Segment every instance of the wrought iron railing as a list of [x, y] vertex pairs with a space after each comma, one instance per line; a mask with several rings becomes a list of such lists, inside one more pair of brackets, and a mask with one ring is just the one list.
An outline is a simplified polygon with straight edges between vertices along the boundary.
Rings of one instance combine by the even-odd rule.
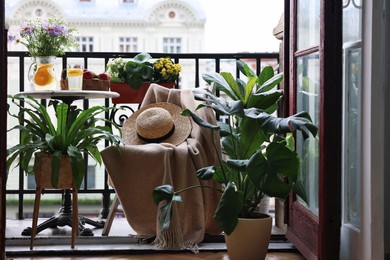
[[[279, 53], [189, 53], [177, 54], [155, 53], [150, 53], [153, 58], [157, 58], [169, 56], [177, 63], [185, 61], [190, 61], [193, 65], [192, 83], [194, 82], [192, 87], [197, 87], [201, 86], [201, 74], [205, 71], [201, 71], [200, 66], [201, 62], [208, 62], [211, 64], [210, 68], [220, 73], [223, 63], [227, 61], [242, 60], [251, 61], [257, 74], [258, 74], [263, 66], [269, 64], [278, 64], [279, 57]], [[137, 53], [96, 52], [92, 53], [78, 52], [71, 52], [62, 57], [62, 67], [65, 68], [67, 63], [67, 58], [82, 58], [84, 61], [84, 67], [87, 69], [92, 60], [104, 60], [104, 65], [112, 58], [122, 57], [124, 59], [129, 59], [134, 57]], [[100, 189], [88, 189], [88, 175], [85, 176], [84, 185], [79, 191], [80, 194], [102, 194], [102, 204], [101, 217], [105, 218], [108, 213], [110, 205], [110, 194], [114, 192], [107, 184], [107, 174], [105, 174], [104, 183], [104, 187]], [[24, 188], [24, 174], [20, 169], [19, 178], [18, 189], [7, 189], [6, 194], [18, 194], [18, 218], [22, 219], [24, 215], [23, 199], [26, 194], [35, 194], [34, 190]], [[18, 59], [19, 81], [19, 92], [25, 91], [26, 67], [26, 61], [29, 57], [27, 52], [8, 52], [8, 58]], [[51, 190], [47, 190], [46, 193], [61, 193], [61, 191]], [[89, 106], [89, 102], [85, 99], [83, 105], [85, 109]], [[235, 67], [236, 77], [240, 76], [239, 70]], [[110, 101], [105, 99], [105, 105], [109, 107]], [[181, 89], [180, 80], [177, 87]], [[111, 116], [106, 113], [108, 119]], [[41, 101], [45, 104], [44, 100]], [[12, 73], [10, 70], [8, 73]]]

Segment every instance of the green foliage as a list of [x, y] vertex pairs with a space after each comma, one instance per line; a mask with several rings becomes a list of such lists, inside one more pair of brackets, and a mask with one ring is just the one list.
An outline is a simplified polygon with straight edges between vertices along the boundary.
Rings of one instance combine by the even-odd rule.
[[168, 57], [164, 57], [157, 60], [152, 63], [151, 61], [152, 57], [149, 53], [143, 52], [136, 55], [133, 60], [125, 61], [121, 57], [110, 60], [107, 65], [106, 71], [110, 76], [110, 82], [124, 82], [134, 89], [139, 89], [144, 82], [149, 82], [162, 83], [173, 82], [178, 79], [181, 68], [180, 64], [176, 64]]
[[85, 110], [81, 110], [74, 106], [69, 106], [65, 103], [61, 103], [57, 101], [50, 101], [49, 106], [55, 110], [56, 125], [49, 114], [47, 108], [31, 97], [11, 97], [12, 103], [18, 107], [19, 111], [17, 114], [9, 114], [18, 120], [19, 124], [7, 131], [20, 130], [21, 142], [7, 150], [7, 173], [13, 163], [19, 157], [18, 165], [28, 174], [34, 174], [34, 168], [29, 165], [34, 154], [37, 161], [42, 153], [49, 153], [53, 155], [52, 164], [52, 185], [56, 188], [58, 180], [60, 167], [60, 159], [62, 155], [68, 155], [71, 161], [73, 176], [77, 188], [79, 188], [84, 177], [85, 171], [84, 153], [88, 154], [100, 165], [102, 160], [97, 144], [102, 140], [108, 141], [108, 143], [118, 145], [120, 142], [120, 137], [113, 134], [111, 127], [111, 121], [98, 117], [102, 113], [108, 112], [111, 108], [100, 106], [95, 106]]
[[154, 71], [153, 66], [153, 64], [148, 60], [152, 57], [147, 53], [140, 53], [135, 56], [133, 60], [128, 61], [125, 66], [126, 76], [125, 80], [132, 88], [137, 89], [141, 86], [143, 82], [149, 81], [152, 79]]
[[[317, 135], [317, 127], [313, 124], [307, 112], [301, 112], [283, 119], [273, 115], [283, 94], [282, 90], [276, 88], [282, 79], [282, 74], [274, 74], [273, 67], [265, 67], [258, 76], [243, 61], [238, 61], [238, 68], [247, 78], [246, 82], [241, 79], [236, 79], [228, 72], [203, 74], [203, 79], [217, 90], [230, 98], [229, 102], [223, 96], [219, 97], [207, 89], [194, 89], [195, 100], [204, 101], [197, 109], [210, 106], [217, 114], [226, 116], [228, 119], [227, 123], [219, 122], [217, 126], [212, 125], [207, 122], [188, 109], [184, 110], [182, 115], [191, 116], [195, 123], [220, 133], [222, 150], [225, 160], [220, 158], [219, 166], [208, 166], [197, 171], [198, 178], [205, 179], [213, 179], [222, 185], [222, 194], [220, 202], [214, 216], [215, 221], [228, 236], [234, 230], [239, 217], [249, 218], [256, 215], [255, 210], [264, 195], [285, 199], [292, 190], [305, 200], [306, 196], [303, 186], [299, 179], [299, 159], [294, 151], [295, 142], [292, 133], [297, 130], [302, 132], [304, 138]], [[154, 190], [164, 193], [164, 189], [169, 191], [170, 196], [177, 196], [189, 188], [175, 192], [171, 186], [165, 185]], [[168, 200], [161, 195], [155, 202], [165, 201], [169, 204], [173, 200]], [[160, 224], [166, 228], [167, 223], [160, 219]]]

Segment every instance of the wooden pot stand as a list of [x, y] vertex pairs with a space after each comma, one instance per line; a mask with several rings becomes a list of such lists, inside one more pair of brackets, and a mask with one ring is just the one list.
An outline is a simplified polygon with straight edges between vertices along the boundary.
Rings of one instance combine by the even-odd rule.
[[[53, 227], [69, 225], [72, 229], [71, 234], [71, 248], [74, 248], [75, 242], [75, 237], [80, 235], [78, 211], [78, 202], [77, 189], [74, 187], [71, 164], [69, 157], [65, 156], [61, 158], [60, 174], [57, 187], [53, 188], [51, 181], [51, 162], [52, 160], [50, 155], [42, 155], [41, 158], [34, 167], [36, 184], [35, 200], [34, 205], [31, 233], [30, 249], [33, 250], [34, 240], [34, 236], [42, 230], [48, 227]], [[40, 227], [40, 230], [37, 230], [37, 223], [38, 219], [41, 196], [43, 189], [59, 189], [72, 190], [73, 199], [71, 208], [67, 208], [64, 204], [59, 214], [60, 216], [55, 216], [51, 218], [46, 222], [47, 224]], [[70, 200], [70, 194], [65, 195], [65, 200]]]

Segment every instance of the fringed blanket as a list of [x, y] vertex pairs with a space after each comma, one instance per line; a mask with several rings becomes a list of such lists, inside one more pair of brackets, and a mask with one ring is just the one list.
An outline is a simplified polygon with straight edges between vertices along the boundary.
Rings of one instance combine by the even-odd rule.
[[[219, 135], [211, 130], [203, 128], [192, 122], [192, 132], [186, 141], [177, 146], [169, 144], [124, 145], [119, 148], [109, 147], [102, 151], [103, 160], [123, 208], [127, 219], [132, 228], [141, 236], [156, 236], [155, 243], [159, 248], [170, 249], [186, 248], [197, 251], [197, 246], [204, 238], [204, 234], [220, 234], [220, 230], [213, 220], [213, 216], [221, 194], [211, 189], [203, 188], [192, 189], [181, 194], [183, 199], [183, 203], [174, 203], [170, 227], [167, 231], [162, 231], [158, 222], [159, 214], [159, 209], [152, 200], [152, 193], [155, 187], [166, 184], [171, 184], [175, 191], [194, 185], [202, 184], [219, 187], [214, 181], [200, 181], [196, 176], [196, 170], [205, 166], [216, 164], [217, 160], [213, 139], [220, 155]], [[194, 111], [197, 105], [190, 90], [167, 89], [152, 83], [141, 106], [158, 102], [169, 102]], [[213, 111], [203, 108], [197, 114], [211, 123], [216, 124]]]

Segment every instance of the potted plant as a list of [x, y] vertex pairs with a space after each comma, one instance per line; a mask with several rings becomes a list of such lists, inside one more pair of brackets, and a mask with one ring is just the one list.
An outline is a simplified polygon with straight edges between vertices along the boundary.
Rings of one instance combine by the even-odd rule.
[[[247, 77], [247, 81], [233, 77], [229, 72], [203, 74], [203, 79], [221, 93], [221, 97], [206, 89], [194, 89], [195, 100], [205, 101], [196, 108], [211, 107], [217, 114], [226, 116], [227, 122], [220, 122], [216, 125], [211, 125], [198, 116], [194, 112], [187, 109], [183, 111], [183, 115], [191, 116], [195, 123], [220, 132], [223, 157], [219, 157], [219, 165], [208, 166], [197, 171], [198, 179], [213, 179], [222, 185], [220, 201], [214, 216], [216, 222], [224, 232], [230, 259], [264, 259], [267, 251], [273, 219], [255, 212], [263, 196], [275, 197], [283, 199], [292, 191], [296, 192], [301, 198], [306, 199], [305, 193], [299, 178], [299, 159], [294, 150], [294, 138], [292, 133], [298, 130], [302, 132], [304, 138], [317, 135], [317, 127], [312, 124], [310, 116], [304, 111], [286, 118], [280, 118], [274, 115], [283, 94], [282, 90], [275, 88], [282, 81], [282, 74], [275, 75], [272, 67], [265, 67], [258, 76], [243, 61], [237, 61], [238, 68]], [[180, 187], [175, 191], [171, 185], [164, 185], [156, 188], [153, 193], [153, 199], [157, 205], [161, 202], [160, 212], [165, 212], [164, 217], [160, 218], [160, 223], [163, 228], [169, 227], [171, 205], [174, 201], [181, 201], [180, 193], [193, 188], [208, 188], [204, 186]], [[248, 219], [265, 219], [267, 232], [247, 225], [256, 221], [244, 221]], [[251, 237], [247, 230], [251, 230], [260, 235], [263, 231], [264, 245], [260, 246], [259, 241]], [[239, 232], [246, 234], [237, 242], [230, 241]], [[255, 257], [248, 255], [251, 249], [257, 254]], [[238, 254], [231, 246], [239, 245]], [[255, 245], [250, 246], [251, 240], [255, 240]], [[228, 97], [230, 101], [225, 100], [224, 95]], [[246, 231], [240, 231], [243, 227]]]
[[24, 21], [21, 25], [18, 35], [10, 35], [9, 39], [24, 45], [28, 51], [33, 60], [29, 70], [28, 77], [30, 81], [34, 86], [35, 90], [56, 90], [56, 81], [54, 71], [54, 61], [57, 56], [61, 56], [68, 50], [72, 50], [77, 47], [75, 34], [77, 29], [68, 26], [63, 20], [52, 16], [51, 18], [45, 19], [38, 18], [33, 20]]
[[176, 64], [168, 57], [160, 58], [153, 62], [149, 61], [153, 58], [149, 53], [144, 52], [136, 55], [133, 60], [125, 61], [121, 57], [109, 60], [106, 70], [110, 78], [111, 83], [110, 90], [120, 93], [120, 97], [112, 99], [114, 104], [123, 103], [141, 103], [146, 92], [149, 87], [150, 83], [157, 83], [165, 87], [170, 88], [174, 87], [177, 79], [178, 79], [181, 68], [180, 64]]
[[[101, 106], [96, 106], [83, 110], [65, 103], [51, 100], [48, 107], [53, 107], [55, 114], [55, 121], [51, 119], [46, 107], [41, 104], [32, 97], [11, 97], [13, 103], [20, 109], [17, 114], [8, 113], [20, 123], [9, 130], [20, 130], [21, 142], [12, 147], [7, 150], [7, 166], [8, 172], [13, 162], [20, 157], [18, 164], [27, 174], [36, 174], [37, 171], [48, 171], [51, 176], [45, 176], [44, 172], [40, 172], [41, 179], [37, 181], [45, 178], [44, 188], [64, 188], [64, 185], [58, 181], [62, 179], [61, 170], [65, 163], [70, 164], [72, 184], [74, 189], [79, 189], [84, 177], [86, 167], [84, 159], [84, 153], [90, 155], [98, 164], [102, 163], [100, 152], [97, 147], [98, 143], [103, 140], [116, 145], [120, 144], [120, 137], [113, 134], [111, 127], [106, 124], [111, 124], [110, 121], [98, 116], [112, 109]], [[47, 165], [47, 162], [41, 160], [50, 160], [49, 169], [38, 166], [43, 164]], [[31, 167], [30, 162], [33, 157], [35, 157], [34, 163]], [[69, 181], [69, 177], [64, 179]], [[67, 189], [69, 185], [65, 185]]]

